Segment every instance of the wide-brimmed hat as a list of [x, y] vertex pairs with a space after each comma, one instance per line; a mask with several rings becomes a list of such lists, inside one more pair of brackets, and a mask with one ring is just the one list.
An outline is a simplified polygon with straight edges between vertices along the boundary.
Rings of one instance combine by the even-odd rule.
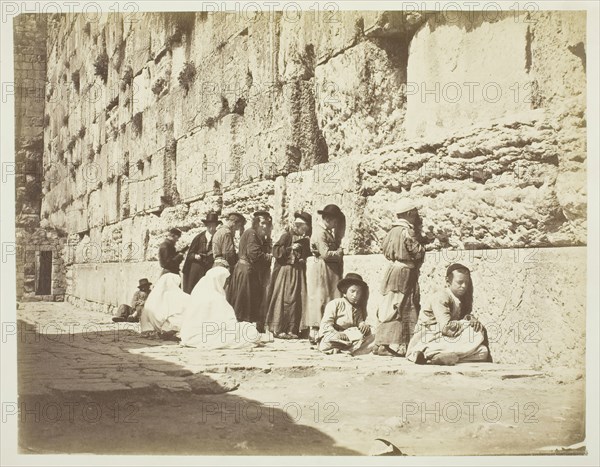
[[272, 217], [268, 211], [264, 211], [258, 211], [253, 214], [254, 217], [263, 217], [269, 220], [272, 220]]
[[413, 200], [409, 198], [403, 198], [396, 204], [395, 209], [396, 214], [400, 214], [408, 212], [414, 209], [418, 209], [419, 207], [417, 203]]
[[340, 292], [352, 285], [358, 285], [364, 288], [368, 288], [367, 282], [364, 282], [362, 276], [356, 273], [348, 273], [345, 277], [338, 282], [337, 287]]
[[229, 218], [233, 217], [237, 218], [244, 226], [246, 223], [246, 218], [241, 214], [237, 212], [231, 212], [225, 217]]
[[169, 231], [169, 233], [178, 237], [181, 237], [182, 233], [178, 228], [171, 228]]
[[296, 211], [294, 214], [294, 219], [301, 219], [302, 221], [310, 226], [312, 225], [312, 216], [309, 214], [303, 211]]
[[333, 204], [329, 204], [322, 209], [317, 211], [318, 214], [323, 215], [334, 217], [339, 217], [343, 216], [343, 214], [341, 210], [337, 205]]
[[222, 221], [219, 220], [219, 216], [217, 212], [212, 211], [208, 213], [207, 212], [206, 218], [201, 220], [205, 225], [209, 223], [213, 223], [222, 224]]
[[147, 278], [143, 278], [139, 280], [139, 283], [138, 288], [148, 287], [152, 285], [153, 284], [149, 282]]

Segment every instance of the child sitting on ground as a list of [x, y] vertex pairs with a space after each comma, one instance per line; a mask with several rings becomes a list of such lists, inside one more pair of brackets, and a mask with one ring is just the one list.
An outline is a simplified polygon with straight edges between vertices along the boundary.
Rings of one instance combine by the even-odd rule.
[[473, 286], [469, 268], [457, 263], [448, 267], [446, 273], [446, 287], [438, 291], [428, 298], [419, 316], [415, 331], [407, 350], [407, 359], [418, 364], [428, 363], [442, 365], [453, 365], [460, 362], [480, 362], [491, 361], [487, 341], [485, 327], [471, 314], [473, 299]]
[[117, 312], [113, 318], [113, 322], [123, 322], [127, 321], [132, 322], [139, 322], [144, 305], [150, 291], [151, 284], [146, 277], [139, 280], [138, 290], [134, 293], [130, 307], [129, 305], [123, 304], [118, 308]]
[[320, 327], [317, 341], [319, 346], [319, 350], [327, 354], [333, 354], [343, 352], [353, 355], [364, 352], [373, 339], [370, 326], [365, 321], [367, 316], [366, 307], [368, 296], [368, 287], [359, 274], [351, 273], [337, 283], [337, 287], [343, 297], [334, 299], [326, 305]]

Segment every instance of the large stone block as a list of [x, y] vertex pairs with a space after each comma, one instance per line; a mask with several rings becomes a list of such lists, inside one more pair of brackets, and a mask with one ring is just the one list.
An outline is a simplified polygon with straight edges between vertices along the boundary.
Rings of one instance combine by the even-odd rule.
[[[497, 363], [515, 363], [534, 367], [555, 366], [583, 366], [585, 359], [585, 280], [586, 248], [581, 248], [544, 249], [448, 250], [428, 253], [421, 271], [420, 280], [422, 303], [440, 287], [444, 287], [445, 267], [454, 262], [460, 262], [471, 269], [474, 283], [474, 313], [488, 329], [491, 352]], [[69, 294], [81, 299], [116, 306], [121, 303], [128, 303], [140, 277], [147, 277], [155, 283], [161, 270], [155, 261], [146, 262], [75, 265], [73, 269], [73, 284]], [[345, 256], [345, 272], [359, 272], [370, 286], [369, 321], [376, 324], [375, 312], [381, 298], [379, 288], [388, 263], [381, 255]]]
[[[471, 269], [474, 286], [474, 313], [488, 329], [491, 352], [495, 362], [524, 364], [537, 367], [554, 366], [583, 366], [585, 361], [586, 269], [587, 248], [532, 248], [526, 249], [468, 250], [445, 250], [427, 253], [419, 279], [423, 304], [428, 296], [444, 285], [444, 277], [447, 266], [456, 261]], [[388, 264], [384, 257], [377, 255], [345, 257], [345, 272], [359, 272], [370, 286], [369, 315], [371, 322], [376, 322], [375, 313], [381, 297], [380, 290], [381, 282]]]
[[260, 160], [252, 164], [246, 161], [245, 152], [245, 130], [243, 118], [235, 114], [230, 114], [225, 117], [212, 128], [201, 128], [186, 137], [179, 140], [177, 144], [177, 187], [179, 194], [183, 200], [192, 198], [244, 182], [248, 183], [254, 179], [260, 179], [262, 174]]
[[[467, 127], [475, 123], [480, 123], [512, 113], [518, 113], [532, 108], [532, 102], [527, 94], [532, 79], [527, 70], [528, 24], [525, 20], [515, 21], [513, 13], [506, 13], [496, 22], [483, 21], [485, 13], [456, 13], [451, 22], [443, 13], [432, 18], [412, 37], [408, 54], [407, 85], [407, 109], [404, 122], [407, 138], [444, 136], [458, 127]], [[485, 53], [481, 53], [483, 44], [485, 44]]]

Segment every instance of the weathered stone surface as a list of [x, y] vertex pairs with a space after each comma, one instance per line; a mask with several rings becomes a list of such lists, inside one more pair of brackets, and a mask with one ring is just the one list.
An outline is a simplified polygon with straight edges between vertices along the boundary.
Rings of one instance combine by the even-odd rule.
[[[88, 87], [67, 102], [54, 102], [50, 120], [52, 146], [46, 157], [51, 160], [75, 136], [74, 155], [67, 158], [82, 165], [74, 171], [73, 184], [63, 175], [45, 190], [43, 214], [54, 225], [85, 229], [85, 211], [91, 227], [114, 223], [137, 213], [157, 212], [174, 203], [223, 194], [226, 201], [237, 194], [237, 186], [292, 173], [317, 166], [329, 159], [360, 158], [410, 137], [422, 148], [406, 155], [407, 164], [439, 164], [455, 174], [457, 192], [475, 190], [479, 199], [488, 195], [488, 174], [468, 167], [482, 164], [495, 174], [514, 170], [519, 159], [536, 189], [519, 180], [505, 183], [512, 203], [524, 203], [515, 218], [540, 202], [542, 214], [533, 217], [535, 226], [515, 234], [507, 222], [488, 238], [483, 230], [462, 225], [440, 237], [462, 236], [449, 242], [455, 245], [475, 243], [506, 246], [537, 244], [578, 244], [584, 236], [585, 194], [581, 161], [585, 159], [585, 123], [582, 117], [584, 88], [576, 84], [562, 87], [560, 79], [567, 71], [576, 69], [583, 83], [579, 25], [581, 15], [543, 14], [535, 24], [504, 16], [458, 15], [458, 20], [410, 12], [309, 12], [292, 18], [287, 15], [196, 15], [192, 17], [142, 14], [131, 24], [106, 19], [107, 30], [88, 44], [95, 54], [105, 41], [112, 71], [118, 66], [121, 75], [110, 74], [106, 84], [82, 76], [103, 91], [95, 102], [83, 97], [94, 91]], [[360, 216], [349, 229], [348, 245], [358, 251], [377, 251], [358, 239], [380, 239], [382, 232], [354, 234], [354, 230], [373, 222], [361, 212], [361, 206], [380, 205], [387, 189], [389, 203], [394, 201], [393, 191], [411, 188], [421, 198], [448, 192], [448, 205], [455, 190], [429, 176], [420, 177], [433, 185], [419, 192], [410, 182], [368, 180], [337, 194], [346, 197], [351, 217]], [[71, 27], [51, 28], [51, 55], [57, 59], [49, 73], [61, 79], [67, 62], [61, 58], [77, 42], [81, 20], [75, 14]], [[487, 85], [491, 78], [503, 89], [498, 103], [477, 91], [474, 99], [465, 91], [457, 104], [435, 85], [473, 81]], [[198, 74], [186, 93], [177, 79], [185, 63], [193, 61]], [[565, 45], [574, 49], [558, 69], [546, 65], [556, 59], [555, 49]], [[531, 118], [520, 116], [532, 107], [543, 107], [547, 116], [528, 129]], [[537, 79], [543, 101], [523, 93], [513, 96]], [[493, 121], [505, 116], [516, 127], [496, 132]], [[84, 169], [90, 146], [97, 171], [91, 178]], [[498, 53], [477, 54], [483, 35]], [[550, 30], [564, 24], [568, 36], [558, 40]], [[318, 208], [322, 201], [319, 195], [298, 203]], [[122, 84], [127, 65], [132, 67], [131, 84]], [[106, 110], [116, 96], [117, 120]], [[125, 44], [122, 62], [115, 62], [120, 44]], [[437, 115], [434, 126], [430, 117], [422, 128], [422, 115]], [[506, 216], [504, 205], [489, 217]], [[82, 125], [88, 127], [81, 139], [76, 135]], [[377, 170], [377, 161], [368, 163], [370, 171]], [[53, 169], [57, 175], [62, 164], [57, 160]], [[68, 125], [55, 122], [69, 115]], [[295, 208], [282, 206], [281, 215]], [[79, 72], [93, 75], [93, 67]], [[504, 38], [512, 37], [508, 49]], [[426, 93], [433, 82], [434, 93]], [[551, 146], [560, 150], [551, 155]]]
[[202, 374], [198, 375], [187, 379], [187, 383], [190, 385], [192, 393], [199, 394], [219, 394], [232, 391], [239, 387], [240, 383], [233, 378], [228, 376], [220, 376], [212, 375], [208, 377]]
[[[426, 297], [444, 284], [445, 268], [456, 261], [472, 269], [475, 288], [474, 312], [488, 328], [492, 353], [496, 362], [545, 366], [552, 362], [567, 366], [572, 362], [583, 365], [584, 360], [586, 297], [585, 278], [587, 249], [583, 248], [519, 248], [515, 249], [457, 250], [446, 249], [428, 252], [421, 271], [420, 282], [422, 296]], [[88, 309], [98, 309], [98, 303], [128, 303], [140, 277], [147, 277], [154, 283], [161, 270], [157, 262], [73, 265], [74, 279], [69, 294], [73, 297], [84, 297], [88, 300], [74, 300], [77, 306]], [[346, 255], [344, 270], [361, 274], [370, 287], [369, 311], [370, 321], [375, 324], [375, 312], [381, 297], [379, 289], [388, 262], [380, 255]]]
[[[420, 281], [422, 300], [438, 288], [443, 286], [446, 267], [455, 262], [464, 264], [472, 270], [474, 289], [474, 313], [488, 329], [491, 353], [495, 361], [501, 363], [522, 363], [542, 367], [556, 365], [575, 366], [584, 365], [585, 357], [586, 277], [586, 248], [525, 248], [521, 249], [468, 250], [428, 252], [421, 270]], [[369, 315], [372, 321], [381, 296], [380, 289], [382, 279], [388, 263], [381, 255], [346, 256], [344, 266], [345, 272], [359, 272], [370, 286]]]
[[319, 125], [323, 132], [330, 159], [368, 153], [372, 149], [403, 139], [403, 124], [406, 101], [406, 68], [408, 44], [404, 41], [382, 39], [373, 41], [364, 41], [340, 55], [317, 67], [315, 71], [315, 84], [318, 94], [315, 98]]
[[[79, 14], [49, 19], [45, 95], [39, 106], [47, 116], [41, 144], [31, 144], [30, 128], [20, 136], [30, 142], [18, 157], [30, 162], [43, 152], [43, 180], [30, 173], [20, 173], [17, 200], [28, 200], [27, 186], [38, 184], [43, 192], [40, 215], [46, 228], [58, 228], [70, 234], [64, 257], [67, 298], [106, 311], [128, 302], [139, 277], [157, 278], [156, 253], [169, 227], [183, 230], [182, 247], [204, 228], [201, 221], [207, 211], [239, 211], [249, 219], [254, 211], [268, 208], [275, 218], [273, 237], [277, 239], [297, 208], [313, 213], [332, 202], [341, 206], [347, 217], [344, 249], [366, 263], [377, 261], [381, 243], [394, 217], [394, 204], [407, 195], [419, 202], [431, 253], [503, 248], [515, 249], [585, 245], [587, 236], [585, 15], [580, 12], [540, 12], [533, 22], [522, 14], [428, 14], [406, 8], [402, 11], [326, 11], [228, 14], [139, 13], [132, 16], [100, 15], [95, 22]], [[543, 273], [502, 263], [504, 269], [527, 283]], [[34, 225], [39, 208], [25, 202], [18, 222]], [[557, 317], [566, 291], [547, 290]], [[38, 129], [41, 117], [22, 110], [19, 118]], [[518, 309], [535, 317], [548, 304], [538, 296], [531, 310]], [[105, 51], [108, 59], [106, 81], [95, 68]], [[491, 288], [482, 294], [496, 306], [499, 292]], [[28, 63], [25, 59], [18, 78], [27, 84]], [[574, 273], [561, 265], [557, 277]], [[183, 79], [183, 70], [194, 70], [196, 76]], [[31, 275], [20, 283], [31, 289]], [[538, 344], [535, 351], [556, 353]], [[72, 76], [79, 71], [79, 91]]]
[[[408, 138], [423, 137], [434, 138], [445, 135], [456, 128], [467, 126], [531, 108], [531, 103], [527, 101], [527, 88], [532, 80], [526, 69], [527, 32], [528, 24], [525, 20], [516, 21], [512, 13], [499, 14], [500, 19], [496, 21], [485, 21], [486, 13], [479, 12], [474, 14], [465, 13], [453, 15], [438, 14], [431, 18], [412, 38], [408, 52], [407, 91], [407, 108], [405, 125]], [[485, 54], [479, 51], [485, 42]]]

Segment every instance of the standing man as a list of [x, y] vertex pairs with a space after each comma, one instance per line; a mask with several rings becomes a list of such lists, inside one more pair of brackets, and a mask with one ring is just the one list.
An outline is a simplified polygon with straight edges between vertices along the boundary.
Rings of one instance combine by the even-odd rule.
[[238, 258], [233, 240], [235, 231], [239, 230], [243, 234], [246, 221], [243, 215], [235, 212], [229, 214], [225, 219], [223, 225], [217, 229], [212, 239], [212, 248], [214, 261], [214, 265], [226, 267], [232, 272]]
[[175, 246], [181, 235], [181, 231], [176, 228], [171, 228], [166, 238], [162, 243], [159, 248], [158, 256], [160, 265], [162, 269], [161, 276], [167, 273], [173, 273], [179, 275], [180, 269], [180, 264], [183, 259], [183, 253], [185, 249], [180, 252], [177, 252]]
[[185, 293], [191, 294], [194, 287], [212, 266], [213, 262], [212, 240], [218, 226], [223, 223], [218, 218], [217, 212], [209, 212], [206, 217], [202, 221], [207, 228], [193, 239], [190, 245], [187, 256], [182, 269], [183, 277], [182, 284], [182, 288]]
[[383, 242], [382, 249], [383, 254], [390, 263], [383, 279], [381, 292], [383, 297], [377, 311], [377, 317], [380, 323], [376, 332], [374, 354], [384, 356], [405, 356], [408, 344], [413, 335], [420, 309], [419, 272], [425, 255], [424, 241], [420, 236], [418, 230], [420, 219], [417, 206], [413, 201], [404, 197], [399, 203], [396, 210], [397, 218]]
[[260, 320], [257, 324], [257, 328], [262, 334], [264, 331], [264, 322], [266, 318], [266, 311], [268, 306], [267, 299], [268, 288], [271, 276], [271, 262], [273, 246], [272, 237], [273, 224], [271, 214], [267, 211], [258, 211], [254, 213], [254, 218], [264, 218], [266, 221], [266, 225], [264, 229], [262, 250], [264, 254], [268, 255], [269, 259], [261, 264], [258, 270], [259, 277], [259, 281], [261, 285]]
[[264, 318], [261, 307], [265, 286], [261, 281], [265, 278], [264, 270], [269, 267], [272, 257], [270, 253], [266, 253], [265, 243], [272, 217], [265, 211], [256, 213], [252, 223], [252, 227], [246, 230], [240, 238], [240, 257], [233, 271], [227, 293], [227, 299], [234, 309], [238, 321], [255, 323], [257, 328], [260, 333], [264, 332]]

